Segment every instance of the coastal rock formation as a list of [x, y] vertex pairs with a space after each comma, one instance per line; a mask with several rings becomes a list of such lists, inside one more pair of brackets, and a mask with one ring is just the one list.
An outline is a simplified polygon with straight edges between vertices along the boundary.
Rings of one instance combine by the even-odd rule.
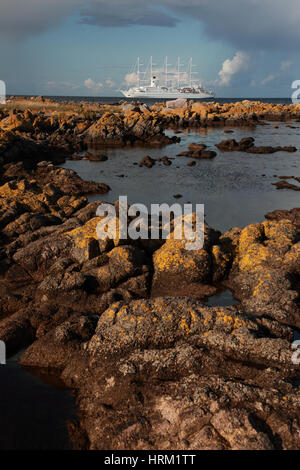
[[[183, 103], [181, 108], [171, 108], [159, 103], [151, 107], [139, 105], [69, 105], [68, 112], [61, 117], [51, 100], [33, 101], [41, 106], [40, 111], [3, 111], [0, 116], [0, 339], [6, 342], [8, 356], [25, 348], [20, 360], [23, 365], [56, 372], [76, 396], [81, 440], [76, 443], [77, 433], [73, 435], [74, 446], [91, 449], [187, 449], [300, 449], [299, 390], [294, 382], [300, 378], [300, 367], [293, 359], [294, 330], [300, 328], [299, 303], [300, 281], [300, 209], [268, 213], [264, 222], [230, 230], [223, 234], [204, 224], [204, 244], [201, 249], [187, 250], [187, 240], [173, 237], [175, 219], [171, 223], [171, 237], [158, 240], [136, 240], [121, 237], [120, 208], [117, 203], [111, 205], [116, 211], [117, 226], [113, 238], [107, 233], [105, 219], [96, 211], [103, 201], [89, 203], [85, 195], [92, 193], [105, 194], [110, 188], [104, 183], [84, 182], [75, 172], [54, 166], [58, 158], [82, 154], [88, 141], [103, 145], [166, 144], [174, 141], [162, 133], [165, 128], [249, 125], [262, 124], [262, 119], [289, 120], [300, 116], [300, 107], [277, 105], [246, 101], [234, 104], [202, 103]], [[226, 286], [233, 292], [237, 305], [226, 307], [205, 307], [205, 299]], [[252, 138], [239, 142], [227, 140], [222, 149], [266, 152], [266, 147], [256, 147]], [[200, 143], [192, 143], [187, 151], [202, 157], [208, 150]], [[164, 156], [160, 161], [168, 166], [172, 160]], [[99, 225], [104, 231], [104, 236], [99, 237]], [[194, 223], [194, 213], [188, 222]]]
[[272, 212], [266, 213], [265, 218], [269, 220], [278, 221], [284, 219], [290, 220], [299, 232], [300, 228], [300, 208], [295, 208], [290, 210], [276, 210]]
[[277, 189], [289, 189], [293, 190], [298, 191], [300, 190], [300, 185], [298, 184], [292, 183], [288, 181], [292, 181], [291, 180], [297, 183], [300, 183], [300, 177], [286, 176], [281, 176], [279, 182], [271, 183], [277, 187]]
[[140, 161], [139, 166], [142, 167], [144, 166], [148, 168], [152, 168], [155, 164], [156, 160], [150, 157], [150, 156], [146, 156]]
[[177, 296], [188, 296], [202, 299], [215, 293], [216, 289], [212, 284], [225, 277], [231, 259], [226, 255], [218, 245], [220, 233], [205, 225], [204, 237], [205, 241], [202, 249], [187, 249], [187, 240], [174, 239], [172, 231], [171, 236], [153, 255], [153, 260], [154, 272], [152, 286], [152, 296], [170, 295]]
[[300, 322], [298, 300], [298, 283], [300, 260], [299, 232], [290, 220], [282, 219], [277, 222], [272, 220], [257, 224], [250, 225], [241, 231], [236, 248], [236, 255], [230, 275], [230, 285], [235, 295], [241, 302], [244, 311], [248, 314], [275, 319], [283, 324], [300, 328]]
[[281, 147], [279, 146], [275, 147], [269, 146], [254, 146], [255, 139], [251, 137], [247, 138], [243, 138], [239, 143], [235, 139], [225, 140], [215, 146], [220, 150], [226, 152], [238, 151], [256, 154], [270, 154], [281, 151], [286, 152], [292, 153], [297, 151], [296, 147], [290, 146]]
[[[61, 161], [68, 156], [72, 156], [76, 152], [86, 150], [87, 145], [104, 146], [121, 146], [135, 144], [153, 146], [162, 146], [178, 141], [179, 137], [175, 136], [171, 138], [164, 135], [164, 130], [168, 128], [172, 129], [199, 127], [228, 127], [241, 126], [254, 127], [258, 125], [263, 125], [265, 120], [286, 121], [300, 118], [300, 105], [277, 105], [265, 103], [246, 101], [235, 103], [195, 103], [182, 100], [174, 106], [158, 103], [149, 107], [140, 103], [107, 105], [98, 103], [78, 103], [74, 102], [58, 103], [52, 100], [34, 101], [15, 98], [9, 101], [9, 107], [3, 107], [0, 116], [0, 161], [16, 161], [31, 153], [42, 160], [50, 160], [55, 156], [56, 161]], [[248, 151], [261, 153], [275, 151], [270, 148], [252, 146]], [[203, 153], [201, 158], [212, 158], [207, 154]], [[294, 151], [292, 147], [282, 149], [288, 151]], [[50, 152], [51, 146], [55, 151]], [[60, 112], [63, 105], [64, 111]]]
[[[300, 395], [289, 383], [289, 379], [297, 374], [295, 367], [291, 366], [290, 330], [286, 327], [278, 328], [276, 320], [266, 320], [263, 324], [258, 317], [249, 317], [235, 308], [207, 308], [193, 299], [175, 299], [166, 297], [153, 300], [137, 300], [130, 303], [120, 302], [114, 303], [103, 313], [96, 326], [81, 316], [76, 322], [69, 321], [32, 345], [21, 357], [23, 365], [56, 364], [63, 370], [62, 379], [76, 391], [81, 426], [86, 435], [89, 449], [186, 449], [295, 449], [299, 447], [299, 420], [298, 411]], [[73, 357], [67, 352], [73, 349]]]
[[93, 143], [94, 145], [105, 144], [119, 145], [139, 143], [148, 143], [152, 146], [157, 146], [166, 145], [170, 143], [178, 141], [178, 137], [169, 138], [163, 134], [162, 120], [158, 114], [150, 113], [141, 113], [137, 111], [126, 111], [123, 116], [112, 113], [106, 113], [94, 124], [86, 131], [85, 136], [86, 140]]
[[[6, 166], [4, 174], [6, 181], [0, 188], [2, 236], [0, 253], [1, 282], [0, 338], [6, 342], [9, 355], [27, 346], [21, 358], [22, 365], [59, 371], [66, 385], [75, 391], [79, 413], [80, 430], [89, 449], [299, 449], [300, 424], [298, 412], [300, 397], [292, 382], [300, 376], [299, 366], [292, 362], [293, 327], [299, 327], [298, 291], [299, 267], [299, 230], [290, 220], [278, 219], [248, 226], [243, 230], [236, 228], [222, 235], [205, 225], [205, 242], [202, 250], [186, 250], [186, 240], [170, 239], [163, 241], [121, 239], [118, 228], [114, 238], [98, 238], [97, 227], [104, 219], [95, 214], [100, 202], [89, 204], [74, 185], [74, 195], [63, 194], [60, 186], [45, 182], [44, 163], [34, 170], [34, 182], [22, 179], [27, 170], [19, 164]], [[214, 283], [226, 280], [240, 303], [231, 307], [205, 307], [202, 300], [218, 291]], [[55, 166], [49, 170], [55, 182]], [[72, 172], [65, 175], [72, 180]], [[21, 177], [16, 176], [18, 167]]]

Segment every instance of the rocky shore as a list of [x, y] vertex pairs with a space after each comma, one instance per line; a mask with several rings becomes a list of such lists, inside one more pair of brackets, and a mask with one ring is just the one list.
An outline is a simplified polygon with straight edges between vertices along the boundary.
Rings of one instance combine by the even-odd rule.
[[[206, 225], [204, 249], [192, 251], [186, 249], [186, 240], [122, 240], [117, 233], [114, 239], [98, 240], [95, 229], [100, 219], [95, 210], [105, 201], [88, 202], [87, 195], [93, 192], [104, 196], [109, 190], [109, 182], [97, 183], [84, 181], [73, 171], [60, 168], [56, 165], [77, 152], [79, 156], [89, 146], [151, 145], [162, 146], [179, 140], [165, 136], [165, 130], [172, 127], [264, 125], [265, 120], [287, 121], [300, 119], [300, 107], [247, 102], [226, 105], [193, 103], [181, 108], [171, 108], [164, 105], [116, 105], [114, 110], [99, 106], [92, 117], [83, 117], [76, 108], [60, 117], [53, 103], [41, 101], [41, 110], [19, 110], [17, 101], [14, 110], [1, 109], [0, 124], [0, 339], [5, 341], [9, 355], [26, 348], [20, 359], [22, 365], [55, 372], [76, 395], [79, 423], [68, 425], [74, 448], [101, 449], [300, 449], [300, 391], [294, 383], [300, 378], [300, 367], [292, 361], [294, 330], [300, 328], [299, 303], [300, 279], [300, 209], [267, 213], [265, 221], [242, 228], [235, 227], [223, 234]], [[229, 287], [237, 301], [237, 305], [226, 307], [206, 307], [205, 300], [221, 288]], [[254, 141], [242, 142], [228, 141], [222, 144], [223, 150], [253, 152]], [[206, 149], [193, 146], [188, 149], [197, 158], [212, 158]], [[140, 164], [152, 167], [153, 161], [147, 159]]]
[[148, 106], [144, 104], [123, 104], [107, 105], [96, 104], [92, 105], [76, 103], [59, 104], [49, 100], [39, 99], [33, 107], [32, 100], [11, 99], [7, 105], [0, 108], [0, 134], [1, 146], [0, 161], [14, 161], [20, 149], [25, 156], [29, 155], [44, 159], [43, 154], [55, 153], [56, 160], [71, 152], [82, 151], [89, 146], [103, 146], [107, 147], [129, 145], [162, 146], [179, 141], [181, 137], [175, 136], [171, 138], [166, 136], [164, 132], [166, 129], [246, 126], [251, 127], [258, 125], [264, 125], [266, 121], [283, 121], [300, 120], [300, 105], [285, 105], [246, 101], [228, 104], [187, 102], [186, 100], [176, 100], [172, 106], [168, 103], [157, 103], [152, 106]]

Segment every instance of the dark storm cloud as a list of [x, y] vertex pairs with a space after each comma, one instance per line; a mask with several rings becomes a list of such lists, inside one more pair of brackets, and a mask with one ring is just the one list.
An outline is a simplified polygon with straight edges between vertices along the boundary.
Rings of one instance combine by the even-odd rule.
[[[204, 25], [207, 34], [212, 38], [224, 40], [239, 48], [251, 49], [262, 48], [279, 48], [283, 47], [297, 48], [300, 40], [300, 0], [150, 0], [92, 0], [83, 11], [82, 22], [106, 27], [111, 26], [126, 26], [136, 24], [142, 25], [171, 26], [188, 17], [198, 20]], [[158, 11], [163, 8], [162, 12]]]
[[133, 25], [156, 26], [172, 27], [179, 21], [173, 17], [172, 13], [163, 12], [159, 7], [160, 3], [162, 6], [164, 2], [150, 2], [146, 0], [91, 0], [86, 7], [81, 10], [82, 18], [80, 22], [94, 25], [98, 25], [102, 27], [124, 27]]
[[80, 22], [101, 27], [118, 27], [135, 25], [172, 27], [188, 17], [200, 21], [204, 26], [206, 32], [211, 38], [223, 40], [233, 45], [239, 49], [270, 49], [287, 48], [294, 49], [299, 46], [300, 36], [300, 0], [1, 0], [0, 9], [0, 34], [15, 37], [36, 34], [56, 25], [73, 12], [80, 14]]
[[6, 37], [13, 39], [21, 39], [27, 36], [38, 34], [57, 25], [61, 22], [73, 12], [79, 9], [82, 4], [82, 0], [0, 0], [0, 35]]
[[169, 7], [171, 11], [176, 11], [177, 15], [188, 16], [200, 20], [204, 25], [206, 33], [213, 38], [225, 40], [240, 48], [251, 49], [263, 48], [274, 49], [289, 47], [294, 49], [299, 47], [300, 35], [299, 20], [300, 22], [300, 4], [299, 0], [186, 0], [183, 2], [180, 0], [164, 0], [164, 4]]

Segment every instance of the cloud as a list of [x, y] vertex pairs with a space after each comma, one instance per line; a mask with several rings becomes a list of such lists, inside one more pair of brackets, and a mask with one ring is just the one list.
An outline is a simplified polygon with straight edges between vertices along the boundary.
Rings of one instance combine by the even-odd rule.
[[266, 78], [261, 81], [261, 85], [263, 85], [263, 86], [273, 81], [277, 78], [278, 75], [276, 74], [271, 74], [266, 77]]
[[49, 89], [63, 89], [76, 90], [80, 88], [80, 85], [75, 84], [70, 82], [61, 82], [53, 81], [49, 81], [44, 84], [44, 88]]
[[222, 68], [219, 73], [219, 79], [217, 84], [221, 86], [229, 86], [234, 76], [241, 71], [247, 69], [249, 65], [249, 56], [245, 53], [239, 50], [232, 59], [226, 59], [223, 63]]
[[116, 85], [116, 83], [110, 79], [106, 79], [108, 80], [105, 80], [105, 82], [107, 86], [107, 87], [111, 88], [114, 88]]
[[291, 60], [281, 61], [279, 71], [276, 73], [272, 73], [270, 74], [260, 82], [262, 86], [264, 86], [271, 82], [272, 82], [277, 79], [284, 75], [290, 68], [293, 64], [293, 63]]
[[91, 0], [86, 2], [87, 6], [81, 9], [81, 22], [104, 27], [123, 27], [132, 25], [155, 26], [173, 26], [187, 18], [191, 18], [202, 23], [208, 36], [225, 41], [242, 49], [257, 49], [257, 47], [268, 49], [278, 49], [288, 47], [297, 48], [300, 40], [300, 30], [299, 26], [300, 18], [299, 0], [238, 0], [184, 0], [124, 0]]
[[300, 15], [299, 0], [247, 0], [185, 0], [183, 3], [182, 0], [158, 0], [172, 11], [183, 18], [187, 16], [199, 20], [203, 25], [208, 36], [225, 41], [244, 50], [251, 49], [256, 51], [258, 47], [262, 49], [283, 49], [287, 47], [294, 49], [298, 48], [300, 37], [300, 27], [299, 29]]
[[280, 69], [281, 71], [285, 71], [289, 69], [293, 64], [294, 63], [290, 60], [285, 60], [287, 61], [282, 61], [280, 65]]
[[82, 0], [7, 0], [1, 0], [0, 27], [0, 35], [13, 39], [22, 39], [25, 37], [41, 33], [46, 30], [55, 27], [62, 22], [71, 14], [80, 8]]
[[103, 87], [103, 83], [100, 82], [96, 83], [93, 79], [89, 78], [85, 80], [84, 84], [86, 88], [87, 88], [94, 93], [97, 93], [101, 91]]
[[187, 18], [191, 18], [203, 24], [206, 34], [213, 39], [225, 41], [243, 50], [272, 49], [277, 50], [286, 48], [297, 49], [300, 41], [300, 15], [299, 0], [223, 0], [146, 0], [14, 0], [1, 0], [0, 31], [1, 35], [17, 38], [39, 33], [56, 26], [70, 16], [75, 14], [79, 15], [79, 22], [102, 27], [126, 27], [135, 25], [172, 27]]
[[127, 86], [129, 86], [136, 85], [138, 81], [138, 77], [137, 73], [132, 72], [125, 75], [124, 80]]
[[148, 1], [150, 0], [89, 0], [86, 7], [81, 9], [81, 18], [80, 22], [92, 25], [97, 25], [103, 27], [125, 27], [133, 25], [174, 27], [180, 20], [176, 19], [170, 11], [166, 12], [161, 10], [160, 5], [164, 6], [164, 0], [161, 3], [156, 0]]

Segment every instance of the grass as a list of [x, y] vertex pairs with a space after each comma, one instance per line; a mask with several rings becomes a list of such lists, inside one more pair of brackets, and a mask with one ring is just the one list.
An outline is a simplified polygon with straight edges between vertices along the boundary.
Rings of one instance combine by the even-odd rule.
[[6, 113], [8, 113], [14, 110], [21, 112], [29, 110], [35, 113], [42, 113], [50, 115], [56, 115], [59, 117], [68, 117], [73, 114], [81, 117], [86, 120], [98, 120], [104, 113], [108, 112], [121, 113], [121, 107], [117, 106], [107, 105], [99, 103], [69, 102], [70, 103], [50, 101], [46, 99], [44, 102], [29, 99], [15, 98], [12, 100], [7, 100], [6, 104], [0, 104], [0, 109]]

